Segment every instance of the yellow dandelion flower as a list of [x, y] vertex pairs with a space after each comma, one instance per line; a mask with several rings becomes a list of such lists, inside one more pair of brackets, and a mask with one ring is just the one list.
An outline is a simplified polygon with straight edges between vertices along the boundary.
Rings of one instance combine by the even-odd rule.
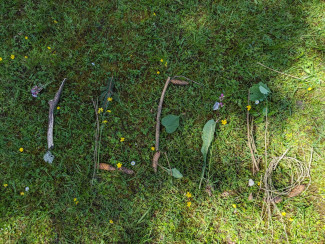
[[225, 125], [227, 124], [227, 120], [225, 119], [226, 120], [221, 120], [221, 122], [224, 126]]
[[233, 204], [232, 206], [233, 208], [237, 208], [236, 204]]
[[153, 15], [156, 16], [156, 13], [154, 11]]
[[20, 192], [20, 195], [23, 196], [24, 194], [24, 192]]
[[190, 207], [192, 203], [191, 202], [187, 202], [187, 206]]
[[15, 55], [12, 54], [10, 57], [12, 60], [15, 59]]
[[125, 140], [124, 136], [123, 138], [122, 136], [120, 139], [120, 142], [124, 142]]
[[58, 23], [55, 19], [53, 22], [53, 23], [57, 24]]
[[111, 110], [107, 110], [106, 112], [111, 113]]
[[60, 110], [60, 106], [59, 107], [58, 105], [57, 110]]
[[24, 56], [25, 59], [29, 58], [27, 57], [29, 56]]
[[48, 45], [47, 49], [51, 50], [51, 47], [49, 46]]
[[22, 151], [25, 149], [21, 148], [19, 150], [20, 152], [24, 152]]
[[258, 184], [259, 187], [261, 183], [260, 182], [256, 183]]
[[155, 149], [155, 147], [151, 147], [151, 150], [154, 151]]
[[308, 87], [308, 89], [306, 90], [311, 91], [312, 89], [312, 87]]
[[160, 71], [157, 71], [158, 76], [160, 73]]
[[4, 187], [7, 187], [9, 185], [7, 184], [3, 184]]
[[28, 36], [25, 36], [26, 41], [28, 38]]
[[98, 110], [98, 114], [101, 114], [99, 113], [103, 112], [103, 108], [99, 108]]
[[291, 223], [294, 219], [293, 218], [289, 218], [289, 220]]
[[112, 97], [108, 97], [107, 100], [108, 101], [112, 101], [114, 99]]
[[122, 164], [121, 163], [117, 163], [117, 167], [119, 170], [122, 166]]
[[105, 124], [109, 121], [106, 120], [104, 120], [103, 123]]
[[78, 201], [77, 200], [77, 198], [74, 198], [74, 202]]
[[286, 212], [282, 212], [282, 214], [281, 212], [282, 216], [286, 216]]
[[163, 59], [161, 59], [160, 62], [163, 62]]
[[110, 219], [109, 222], [111, 224], [115, 223], [113, 221], [113, 220]]
[[76, 206], [79, 202], [80, 201], [75, 201]]
[[186, 195], [186, 197], [191, 198], [192, 196], [190, 192], [187, 192]]
[[247, 106], [246, 107], [249, 112], [251, 109], [251, 105], [249, 105]]
[[3, 60], [1, 56], [0, 59], [1, 62]]

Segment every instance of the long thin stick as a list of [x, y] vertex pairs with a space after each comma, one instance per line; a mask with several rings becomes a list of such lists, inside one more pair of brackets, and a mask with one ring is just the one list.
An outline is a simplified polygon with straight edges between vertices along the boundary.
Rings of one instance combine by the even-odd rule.
[[259, 62], [257, 62], [257, 64], [262, 66], [273, 71], [283, 75], [291, 77], [297, 79], [301, 80], [305, 80], [306, 79], [299, 78], [295, 76], [281, 72], [266, 66], [266, 65], [263, 64]]
[[48, 102], [50, 107], [49, 108], [49, 120], [47, 136], [48, 146], [48, 150], [52, 149], [54, 147], [53, 138], [54, 117], [54, 109], [57, 105], [59, 101], [60, 96], [62, 92], [64, 84], [65, 84], [66, 78], [64, 78], [54, 98]]
[[162, 92], [158, 108], [156, 122], [156, 132], [155, 137], [156, 141], [155, 146], [156, 151], [159, 151], [159, 145], [160, 127], [160, 119], [162, 108], [163, 101], [164, 99], [165, 93], [170, 82], [170, 77], [168, 77], [166, 81], [165, 85]]

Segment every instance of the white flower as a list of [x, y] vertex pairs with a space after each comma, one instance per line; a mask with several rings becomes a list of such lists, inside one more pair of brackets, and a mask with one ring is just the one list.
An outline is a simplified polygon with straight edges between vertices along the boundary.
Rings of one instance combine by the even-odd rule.
[[256, 99], [255, 104], [259, 104], [259, 100], [257, 100]]
[[255, 184], [253, 180], [251, 179], [250, 178], [248, 184], [250, 187], [253, 186]]
[[25, 190], [26, 192], [29, 191], [29, 187], [25, 187]]
[[135, 161], [131, 161], [131, 165], [133, 166], [137, 163]]
[[90, 63], [94, 66], [95, 66], [95, 63]]
[[216, 102], [213, 107], [213, 110], [218, 110], [220, 106], [220, 103], [218, 102]]

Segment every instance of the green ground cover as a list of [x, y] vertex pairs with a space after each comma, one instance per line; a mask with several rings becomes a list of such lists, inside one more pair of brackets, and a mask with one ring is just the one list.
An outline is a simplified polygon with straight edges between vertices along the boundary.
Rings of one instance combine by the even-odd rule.
[[[285, 227], [290, 243], [321, 243], [325, 241], [324, 213], [325, 183], [324, 179], [325, 81], [325, 1], [263, 0], [245, 1], [198, 1], [192, 0], [158, 1], [103, 1], [99, 0], [81, 1], [25, 1], [0, 1], [0, 243], [272, 243], [286, 243]], [[265, 119], [261, 114], [256, 117], [254, 133], [261, 169], [254, 177], [251, 171], [251, 157], [247, 142], [246, 117], [248, 88], [260, 82], [266, 83], [272, 92], [268, 100], [252, 106], [251, 113], [257, 113], [267, 102], [270, 112], [267, 134], [268, 161], [291, 147], [289, 155], [303, 161], [310, 160], [310, 149], [314, 150], [311, 168], [312, 183], [307, 191], [294, 198], [286, 198], [276, 205], [285, 216], [272, 212], [272, 224], [262, 215], [263, 193], [258, 184], [265, 171], [264, 151]], [[151, 164], [155, 142], [155, 122], [159, 98], [167, 76], [183, 75], [204, 85], [170, 86], [166, 93], [162, 117], [171, 114], [180, 115], [180, 126], [170, 135], [161, 127], [161, 150], [167, 152], [170, 163], [184, 175], [183, 179], [175, 179], [160, 170], [154, 174]], [[100, 95], [100, 87], [106, 85], [109, 77], [114, 77], [115, 88], [103, 128], [100, 161], [114, 166], [119, 162], [136, 172], [133, 176], [115, 172], [99, 172], [92, 187], [95, 116], [92, 100]], [[51, 166], [42, 159], [47, 146], [48, 104], [65, 76], [67, 80], [59, 103], [60, 109], [55, 110], [54, 149], [55, 160]], [[210, 119], [219, 120], [216, 126], [216, 133], [209, 152], [208, 174], [199, 190], [203, 159], [201, 152], [203, 126]], [[279, 186], [288, 183], [288, 172], [284, 166], [277, 170], [275, 181]], [[30, 88], [40, 83], [48, 85], [37, 98], [31, 97]], [[222, 108], [217, 112], [211, 109], [221, 94], [225, 95]], [[281, 74], [257, 64], [257, 62], [300, 79]], [[204, 190], [207, 185], [212, 186], [211, 196]], [[159, 163], [168, 167], [164, 154]], [[248, 187], [248, 179], [256, 181], [254, 186]], [[254, 201], [247, 201], [250, 193], [254, 194]], [[227, 120], [224, 126], [220, 120]]]

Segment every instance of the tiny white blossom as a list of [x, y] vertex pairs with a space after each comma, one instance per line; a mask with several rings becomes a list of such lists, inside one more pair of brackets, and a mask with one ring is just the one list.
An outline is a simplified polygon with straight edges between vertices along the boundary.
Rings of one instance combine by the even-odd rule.
[[29, 187], [25, 187], [25, 190], [26, 192], [29, 191]]
[[259, 100], [257, 100], [256, 99], [255, 104], [259, 104]]
[[95, 66], [95, 63], [90, 63], [94, 66]]
[[213, 107], [213, 110], [218, 110], [220, 106], [220, 103], [218, 102], [216, 102]]
[[131, 165], [133, 166], [137, 163], [135, 161], [131, 161]]
[[255, 184], [253, 180], [251, 179], [249, 179], [248, 185], [251, 186], [253, 186]]

